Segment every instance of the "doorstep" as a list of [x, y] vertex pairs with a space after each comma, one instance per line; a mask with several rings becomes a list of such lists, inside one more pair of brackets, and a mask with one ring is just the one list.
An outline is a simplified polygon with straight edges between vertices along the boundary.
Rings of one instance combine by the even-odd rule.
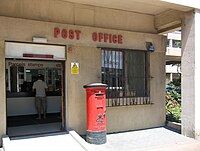
[[[67, 132], [59, 132], [61, 133], [44, 134], [36, 136], [30, 136], [18, 137], [10, 139], [8, 136], [3, 138], [3, 145], [4, 151], [42, 151], [46, 150], [51, 151], [57, 151], [55, 150], [64, 151], [68, 150], [75, 151], [84, 151], [86, 150], [72, 135]], [[76, 133], [75, 130], [74, 133]]]

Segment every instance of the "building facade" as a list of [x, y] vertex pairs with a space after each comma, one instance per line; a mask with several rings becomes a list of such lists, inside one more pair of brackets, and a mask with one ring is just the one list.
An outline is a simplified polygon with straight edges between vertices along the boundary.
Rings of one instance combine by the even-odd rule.
[[174, 31], [176, 32], [168, 33], [167, 36], [167, 41], [166, 58], [166, 84], [175, 80], [180, 79], [181, 71], [181, 65], [180, 67], [181, 61], [181, 31]]
[[[168, 5], [164, 2], [156, 1], [155, 5], [151, 4], [151, 8], [144, 5], [151, 2], [140, 2], [135, 0], [133, 10], [122, 8], [118, 9], [116, 3], [112, 5], [101, 3], [103, 5], [96, 4], [89, 1], [87, 3], [64, 1], [59, 0], [31, 1], [17, 0], [10, 2], [2, 0], [0, 7], [0, 64], [2, 71], [0, 74], [1, 87], [0, 96], [0, 135], [7, 134], [9, 128], [8, 121], [9, 117], [17, 116], [32, 115], [37, 114], [33, 107], [34, 103], [34, 95], [24, 89], [24, 82], [28, 82], [29, 86], [25, 86], [31, 89], [31, 85], [36, 78], [36, 74], [44, 74], [44, 79], [48, 85], [48, 113], [60, 113], [62, 129], [66, 130], [73, 129], [83, 136], [86, 132], [86, 95], [82, 85], [94, 82], [103, 82], [108, 84], [106, 117], [107, 115], [107, 133], [140, 129], [161, 126], [165, 125], [165, 56], [166, 38], [160, 34], [171, 29], [181, 26], [183, 17], [185, 12], [191, 13], [192, 8], [175, 4]], [[125, 7], [125, 2], [121, 4]], [[183, 32], [189, 28], [184, 28]], [[166, 16], [163, 21], [163, 15]], [[169, 17], [173, 14], [172, 18]]]

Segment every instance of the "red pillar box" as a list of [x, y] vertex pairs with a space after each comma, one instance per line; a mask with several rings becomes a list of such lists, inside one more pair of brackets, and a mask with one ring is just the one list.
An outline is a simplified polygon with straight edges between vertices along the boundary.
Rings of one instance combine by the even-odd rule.
[[87, 129], [86, 140], [88, 143], [95, 144], [102, 144], [106, 143], [106, 89], [107, 85], [106, 84], [98, 83], [92, 83], [90, 84], [85, 85], [82, 87], [86, 88], [87, 107]]

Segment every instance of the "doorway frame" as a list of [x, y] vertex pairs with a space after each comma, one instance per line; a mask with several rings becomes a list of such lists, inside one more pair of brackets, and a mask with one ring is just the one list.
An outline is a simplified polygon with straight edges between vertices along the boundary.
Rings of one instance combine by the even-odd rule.
[[[62, 64], [61, 73], [61, 88], [62, 86], [61, 95], [61, 100], [62, 98], [61, 105], [61, 127], [60, 131], [68, 131], [67, 124], [66, 125], [67, 121], [66, 117], [67, 110], [66, 112], [67, 106], [67, 93], [66, 89], [67, 85], [67, 73], [66, 62], [67, 64], [66, 50], [67, 46], [65, 45], [55, 45], [49, 44], [33, 43], [15, 42], [13, 42], [5, 41], [5, 45], [7, 43], [14, 43], [18, 44], [29, 45], [33, 44], [34, 45], [51, 46], [57, 46], [65, 48], [63, 49], [65, 54], [63, 55], [66, 56], [62, 59], [50, 59], [32, 58], [20, 58], [22, 57], [16, 58], [18, 57], [14, 58], [8, 57], [5, 55], [5, 63], [7, 59], [26, 60], [34, 60], [47, 61], [51, 62], [52, 61], [60, 62]], [[6, 121], [8, 117], [7, 112], [7, 95], [5, 95], [6, 107]], [[6, 134], [8, 131], [8, 126], [6, 122]], [[6, 46], [5, 48], [5, 53], [6, 51]], [[6, 66], [5, 68], [5, 73], [6, 71]], [[32, 134], [30, 135], [34, 135], [36, 134]], [[6, 91], [6, 88], [5, 89]]]

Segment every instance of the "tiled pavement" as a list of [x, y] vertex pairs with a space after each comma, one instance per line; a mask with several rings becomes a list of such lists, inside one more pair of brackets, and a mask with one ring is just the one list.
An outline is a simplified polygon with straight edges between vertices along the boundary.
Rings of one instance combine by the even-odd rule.
[[164, 127], [158, 127], [160, 128], [155, 128], [142, 130], [127, 132], [111, 134], [107, 135], [107, 143], [102, 145], [94, 145], [90, 144], [88, 145], [90, 149], [90, 150], [97, 151], [200, 151], [200, 142], [191, 138], [189, 138], [168, 129]]
[[164, 127], [160, 127], [156, 128], [142, 130], [132, 131], [120, 133], [108, 134], [107, 137], [107, 143], [100, 145], [89, 144], [74, 131], [70, 131], [69, 134], [65, 133], [66, 134], [57, 134], [46, 136], [30, 138], [24, 138], [8, 141], [6, 144], [6, 151], [33, 151], [31, 150], [38, 151], [42, 151], [46, 150], [51, 151], [80, 151], [134, 151], [200, 151], [200, 142], [191, 138], [189, 138], [168, 129]]

